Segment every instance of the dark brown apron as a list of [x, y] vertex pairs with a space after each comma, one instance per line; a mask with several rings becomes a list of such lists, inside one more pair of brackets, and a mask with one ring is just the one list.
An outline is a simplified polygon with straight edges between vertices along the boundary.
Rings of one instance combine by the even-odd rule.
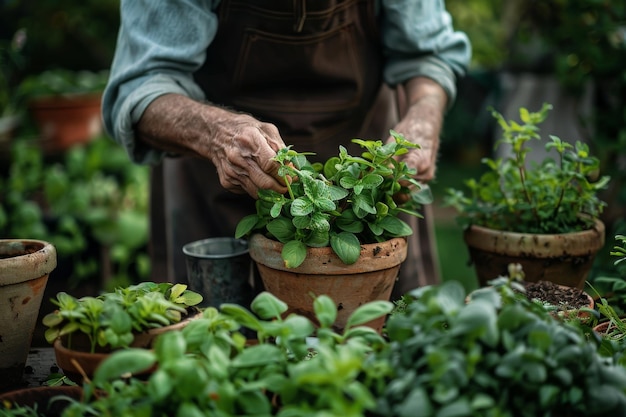
[[[206, 63], [195, 75], [210, 102], [251, 114], [260, 120], [273, 123], [277, 126], [285, 143], [294, 145], [297, 150], [317, 153], [311, 160], [322, 160], [337, 153], [340, 143], [348, 147], [351, 153], [361, 151], [349, 142], [351, 138], [387, 139], [389, 130], [398, 122], [399, 104], [397, 94], [382, 83], [382, 59], [374, 1], [358, 0], [315, 1], [297, 0], [223, 0], [218, 10], [219, 24], [218, 32], [207, 53]], [[209, 161], [196, 158], [169, 158], [153, 170], [151, 204], [152, 259], [153, 279], [186, 282], [186, 269], [182, 246], [189, 242], [210, 237], [233, 236], [237, 222], [244, 216], [254, 212], [253, 198], [231, 193], [221, 187], [214, 167]], [[402, 267], [400, 279], [394, 290], [394, 299], [415, 287], [438, 282], [439, 278], [432, 225], [427, 219], [417, 221], [407, 218], [418, 233], [409, 238], [409, 257]]]

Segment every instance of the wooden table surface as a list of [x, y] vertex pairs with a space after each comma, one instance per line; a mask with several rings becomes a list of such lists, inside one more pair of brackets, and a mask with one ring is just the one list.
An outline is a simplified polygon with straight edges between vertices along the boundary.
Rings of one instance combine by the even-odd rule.
[[0, 392], [5, 392], [19, 389], [37, 387], [42, 386], [49, 378], [51, 374], [60, 373], [61, 372], [56, 363], [54, 351], [53, 347], [43, 347], [41, 348], [35, 347], [30, 350], [21, 382], [12, 387], [9, 387]]

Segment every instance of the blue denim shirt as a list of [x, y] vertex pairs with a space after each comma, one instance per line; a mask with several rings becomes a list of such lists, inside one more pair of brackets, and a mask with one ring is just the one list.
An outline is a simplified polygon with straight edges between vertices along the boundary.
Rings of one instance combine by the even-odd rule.
[[[126, 148], [132, 160], [139, 163], [156, 163], [164, 156], [163, 152], [148, 147], [135, 140], [133, 128], [149, 104], [159, 96], [170, 93], [178, 93], [201, 101], [205, 99], [204, 93], [193, 80], [193, 73], [201, 67], [205, 59], [205, 52], [216, 33], [218, 21], [215, 10], [220, 0], [121, 0], [121, 24], [109, 81], [103, 97], [103, 117], [107, 132]], [[437, 81], [445, 90], [451, 104], [456, 97], [456, 77], [464, 74], [471, 58], [471, 48], [467, 35], [453, 30], [450, 16], [445, 9], [443, 0], [378, 0], [377, 7], [385, 8], [381, 24], [382, 42], [386, 59], [383, 76], [386, 83], [393, 86], [416, 76], [425, 76]]]

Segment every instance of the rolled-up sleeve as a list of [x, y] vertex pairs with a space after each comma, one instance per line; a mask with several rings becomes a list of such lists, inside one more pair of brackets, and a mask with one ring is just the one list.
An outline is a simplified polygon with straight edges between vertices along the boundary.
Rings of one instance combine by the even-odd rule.
[[382, 39], [385, 57], [384, 78], [387, 83], [393, 86], [404, 82], [413, 77], [421, 76], [430, 78], [440, 84], [447, 93], [449, 107], [456, 99], [456, 83], [457, 77], [464, 75], [469, 65], [471, 57], [471, 47], [468, 37], [462, 32], [453, 30], [451, 15], [446, 11], [443, 0], [382, 0]]
[[217, 18], [213, 11], [217, 1], [205, 0], [121, 0], [121, 22], [116, 49], [108, 84], [103, 95], [102, 110], [106, 130], [115, 140], [126, 148], [130, 157], [134, 162], [149, 164], [159, 162], [164, 154], [135, 140], [134, 127], [149, 104], [159, 96], [171, 93], [179, 93], [198, 100], [204, 100], [204, 94], [194, 81], [193, 74], [204, 62], [207, 48], [214, 38], [217, 27]]

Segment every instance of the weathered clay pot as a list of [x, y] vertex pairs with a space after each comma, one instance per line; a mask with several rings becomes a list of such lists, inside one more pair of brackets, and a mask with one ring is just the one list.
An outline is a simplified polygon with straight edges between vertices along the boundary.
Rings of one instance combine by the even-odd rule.
[[[258, 234], [251, 236], [249, 243], [250, 256], [257, 264], [265, 289], [286, 303], [289, 308], [286, 314], [293, 312], [314, 320], [313, 307], [313, 296], [328, 295], [337, 304], [338, 312], [335, 329], [341, 332], [345, 327], [349, 315], [358, 307], [370, 301], [379, 300], [389, 300], [395, 282], [402, 262], [407, 258], [407, 241], [403, 238], [397, 238], [381, 243], [361, 245], [361, 256], [355, 264], [346, 265], [332, 251], [331, 247], [315, 248], [308, 248], [305, 261], [298, 268], [286, 268], [281, 257], [282, 244]], [[380, 331], [384, 323], [384, 317], [367, 325]]]
[[29, 109], [37, 123], [46, 149], [52, 151], [61, 151], [79, 143], [84, 143], [100, 133], [102, 129], [101, 113], [101, 94], [96, 94], [85, 95], [44, 97], [36, 99], [29, 103]]
[[56, 250], [50, 243], [38, 240], [16, 239], [0, 240], [0, 376], [0, 389], [17, 385], [21, 379], [31, 343], [49, 273], [56, 267]]
[[111, 353], [92, 353], [84, 351], [69, 349], [64, 345], [60, 337], [54, 343], [55, 358], [58, 366], [69, 379], [80, 384], [83, 380], [83, 375], [92, 378], [96, 369]]
[[562, 285], [583, 289], [590, 269], [597, 253], [604, 246], [605, 226], [600, 220], [596, 220], [593, 228], [584, 231], [564, 234], [533, 234], [515, 233], [490, 229], [478, 226], [471, 226], [464, 232], [464, 239], [467, 246], [481, 286], [487, 285], [488, 281], [507, 274], [509, 264], [521, 264], [525, 275], [525, 280], [529, 282], [549, 281]]

